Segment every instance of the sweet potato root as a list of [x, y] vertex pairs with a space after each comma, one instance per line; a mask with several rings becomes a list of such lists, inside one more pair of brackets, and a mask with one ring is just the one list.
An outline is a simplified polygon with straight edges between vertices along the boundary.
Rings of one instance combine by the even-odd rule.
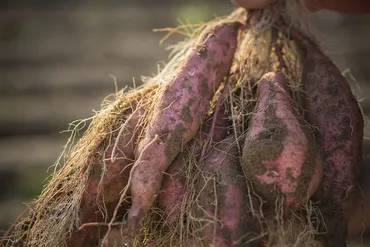
[[204, 30], [196, 43], [188, 52], [184, 62], [165, 86], [154, 110], [153, 116], [149, 124], [144, 138], [136, 155], [136, 160], [132, 174], [131, 192], [132, 196], [132, 206], [129, 211], [128, 220], [129, 227], [134, 233], [139, 229], [138, 224], [143, 215], [147, 213], [156, 198], [161, 186], [163, 174], [181, 150], [197, 133], [204, 118], [210, 101], [223, 79], [229, 72], [237, 44], [237, 36], [241, 23], [234, 21], [222, 21], [210, 26]]
[[[304, 90], [307, 95], [305, 105], [306, 111], [306, 117], [309, 123], [318, 128], [317, 139], [319, 146], [323, 148], [324, 162], [324, 168], [322, 182], [318, 191], [314, 198], [320, 202], [320, 208], [324, 217], [326, 227], [328, 231], [328, 245], [337, 247], [345, 246], [347, 220], [349, 214], [352, 209], [356, 191], [355, 182], [358, 178], [362, 154], [363, 130], [364, 126], [363, 119], [359, 106], [352, 92], [350, 87], [338, 68], [307, 38], [296, 30], [290, 30], [290, 34], [297, 42], [302, 49], [304, 54], [304, 61], [302, 79]], [[287, 31], [287, 27], [282, 26]]]
[[[181, 205], [184, 199], [185, 193], [185, 166], [190, 156], [190, 152], [195, 152], [198, 157], [199, 157], [202, 151], [202, 144], [206, 141], [210, 134], [212, 134], [211, 138], [212, 142], [219, 142], [227, 137], [228, 133], [228, 128], [231, 124], [230, 120], [225, 112], [225, 108], [222, 106], [216, 114], [212, 114], [205, 122], [202, 127], [199, 137], [193, 141], [199, 143], [196, 150], [188, 150], [181, 153], [174, 160], [166, 171], [163, 177], [163, 181], [160, 194], [159, 193], [158, 199], [160, 207], [164, 210], [167, 223], [178, 223], [174, 220], [179, 219], [181, 212]], [[191, 141], [189, 145], [194, 144]], [[213, 128], [212, 133], [211, 133], [212, 126]], [[216, 118], [214, 122], [214, 117]]]
[[284, 206], [286, 213], [288, 209], [296, 209], [308, 200], [314, 193], [318, 187], [321, 179], [323, 162], [314, 139], [313, 133], [308, 126], [298, 119], [294, 109], [285, 84], [284, 76], [281, 72], [265, 74], [258, 83], [257, 102], [256, 108], [251, 120], [243, 150], [242, 159], [242, 167], [245, 175], [252, 183], [256, 191], [267, 201], [273, 205], [281, 194], [284, 198]]
[[240, 165], [239, 156], [234, 135], [232, 135], [216, 145], [206, 158], [202, 167], [202, 175], [197, 184], [197, 190], [200, 191], [198, 213], [205, 222], [202, 238], [205, 246], [213, 246], [217, 247], [226, 246], [234, 247], [239, 246], [260, 246], [258, 241], [252, 241], [247, 244], [248, 240], [254, 237], [260, 233], [260, 226], [251, 213], [250, 200], [248, 193], [247, 185], [242, 175], [242, 171]]
[[231, 118], [230, 120], [227, 110], [227, 106], [226, 108], [223, 104], [219, 109], [216, 114], [215, 112], [207, 121], [206, 120], [202, 127], [201, 132], [203, 136], [202, 139], [209, 138], [209, 135], [211, 135], [211, 139], [214, 144], [223, 140], [229, 135], [230, 127], [232, 125]]
[[168, 168], [163, 176], [163, 180], [161, 189], [160, 193], [158, 197], [158, 201], [160, 206], [164, 211], [167, 223], [172, 224], [172, 223], [177, 224], [176, 220], [178, 220], [181, 215], [181, 208], [185, 195], [185, 173], [184, 168], [186, 164], [189, 153], [187, 152], [183, 152], [178, 155]]
[[[116, 136], [113, 141], [106, 150], [103, 158], [105, 162], [105, 167], [100, 167], [100, 164], [94, 167], [81, 203], [81, 210], [82, 214], [81, 221], [82, 224], [92, 222], [104, 222], [106, 216], [111, 217], [118, 202], [120, 193], [127, 184], [129, 175], [135, 156], [135, 151], [140, 130], [139, 120], [143, 116], [144, 110], [139, 108], [132, 113], [123, 126], [119, 136]], [[102, 227], [90, 226], [80, 230], [75, 230], [67, 241], [67, 245], [72, 247], [84, 247], [97, 246], [100, 239], [106, 231], [107, 227]], [[128, 208], [129, 202], [127, 199], [122, 205], [123, 214]], [[101, 211], [104, 205], [107, 215], [104, 215]], [[114, 147], [117, 141], [116, 149]]]

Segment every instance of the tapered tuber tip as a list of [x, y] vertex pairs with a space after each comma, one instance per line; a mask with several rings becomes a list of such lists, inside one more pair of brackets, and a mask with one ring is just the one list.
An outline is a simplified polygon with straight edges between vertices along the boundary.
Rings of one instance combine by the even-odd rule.
[[143, 211], [144, 213], [143, 209], [139, 208], [136, 208], [132, 207], [129, 212], [127, 222], [128, 220], [128, 225], [130, 232], [133, 236], [140, 232], [140, 221], [144, 214]]
[[274, 85], [274, 87], [277, 87], [279, 91], [285, 93], [283, 94], [287, 94], [286, 87], [287, 87], [284, 74], [282, 72], [278, 71], [276, 72], [269, 72], [265, 74], [264, 75], [259, 82], [258, 93], [259, 96], [262, 92], [266, 92], [271, 89], [269, 89], [271, 85]]

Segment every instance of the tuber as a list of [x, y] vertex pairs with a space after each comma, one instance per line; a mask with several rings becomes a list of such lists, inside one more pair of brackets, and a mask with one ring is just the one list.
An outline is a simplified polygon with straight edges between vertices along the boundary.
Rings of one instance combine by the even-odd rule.
[[[302, 49], [304, 62], [303, 65], [302, 82], [306, 96], [305, 108], [307, 121], [312, 125], [317, 128], [317, 142], [323, 151], [324, 161], [324, 166], [322, 182], [318, 191], [314, 197], [320, 204], [320, 209], [324, 218], [326, 228], [328, 232], [328, 236], [324, 241], [329, 243], [327, 245], [338, 247], [345, 246], [347, 221], [351, 210], [353, 210], [355, 194], [357, 193], [355, 183], [358, 178], [362, 156], [363, 129], [364, 127], [363, 117], [357, 101], [352, 92], [350, 87], [340, 71], [329, 58], [322, 53], [307, 37], [297, 31], [292, 29], [290, 32], [291, 37], [297, 41], [298, 46]], [[283, 26], [282, 28], [288, 31], [287, 27]]]
[[214, 147], [205, 160], [201, 168], [202, 172], [202, 176], [197, 183], [197, 190], [200, 191], [199, 198], [198, 214], [204, 221], [205, 225], [202, 232], [203, 246], [227, 247], [248, 246], [259, 246], [258, 236], [255, 241], [249, 241], [260, 234], [260, 223], [253, 217], [250, 202], [252, 202], [255, 207], [257, 204], [248, 192], [248, 189], [240, 165], [238, 150], [236, 143], [235, 136], [232, 134]]
[[296, 209], [308, 201], [311, 195], [313, 195], [318, 187], [321, 180], [323, 161], [314, 139], [313, 132], [304, 122], [298, 118], [294, 108], [285, 83], [284, 75], [280, 72], [275, 73], [271, 72], [264, 75], [258, 83], [256, 108], [251, 118], [243, 150], [242, 159], [242, 166], [245, 177], [251, 181], [255, 191], [261, 195], [267, 202], [273, 205], [280, 196], [283, 196], [284, 210], [287, 214], [289, 209]]
[[163, 173], [168, 167], [186, 144], [196, 135], [206, 114], [209, 103], [224, 78], [228, 75], [237, 45], [238, 31], [242, 24], [236, 21], [221, 21], [207, 27], [202, 32], [198, 40], [189, 50], [183, 63], [165, 85], [156, 105], [150, 122], [146, 130], [146, 134], [143, 139], [136, 155], [136, 160], [132, 174], [131, 188], [132, 204], [128, 216], [128, 224], [133, 233], [139, 230], [139, 221], [146, 214], [153, 204], [159, 192], [162, 182]]
[[[121, 127], [120, 134], [113, 139], [113, 143], [108, 146], [103, 157], [105, 166], [104, 168], [99, 165], [95, 164], [90, 176], [89, 181], [80, 206], [82, 214], [81, 219], [81, 223], [100, 222], [104, 221], [105, 219], [100, 207], [104, 207], [107, 212], [108, 217], [112, 217], [113, 212], [119, 200], [119, 195], [123, 189], [127, 184], [129, 175], [133, 162], [139, 134], [141, 130], [139, 122], [144, 113], [144, 109], [137, 108], [130, 116]], [[104, 232], [108, 229], [107, 227], [101, 228], [89, 226], [79, 230], [76, 229], [67, 240], [67, 246], [80, 247], [86, 247], [98, 245], [100, 237], [104, 236]], [[126, 200], [121, 206], [123, 212], [128, 209], [129, 201]], [[112, 159], [112, 154], [115, 157]]]
[[165, 213], [166, 220], [170, 223], [178, 223], [174, 220], [179, 220], [181, 212], [181, 205], [185, 198], [185, 187], [186, 173], [185, 166], [189, 160], [193, 151], [199, 160], [201, 154], [203, 145], [209, 136], [211, 134], [212, 134], [211, 138], [212, 142], [218, 142], [226, 138], [228, 134], [228, 128], [231, 124], [225, 111], [225, 107], [221, 106], [219, 110], [208, 118], [202, 126], [199, 136], [193, 141], [189, 143], [189, 146], [196, 145], [196, 149], [189, 149], [179, 154], [171, 164], [164, 174], [161, 191], [158, 197], [159, 204]]

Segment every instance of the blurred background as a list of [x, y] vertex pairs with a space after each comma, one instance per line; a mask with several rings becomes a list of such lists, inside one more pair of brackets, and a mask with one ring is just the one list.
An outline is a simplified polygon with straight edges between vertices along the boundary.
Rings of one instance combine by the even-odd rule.
[[[153, 28], [173, 27], [182, 22], [196, 23], [209, 20], [215, 16], [229, 13], [234, 8], [228, 0], [178, 1], [160, 0], [106, 0], [96, 1], [66, 0], [62, 1], [48, 0], [0, 0], [0, 236], [24, 209], [23, 202], [29, 202], [40, 193], [48, 175], [47, 168], [53, 164], [63, 149], [69, 134], [60, 132], [68, 128], [68, 123], [74, 120], [86, 118], [92, 115], [94, 110], [100, 110], [100, 104], [104, 97], [115, 91], [112, 75], [116, 78], [119, 87], [132, 86], [133, 77], [139, 85], [141, 75], [151, 75], [156, 72], [158, 62], [167, 60], [166, 46], [173, 43], [181, 37], [174, 38], [160, 46], [159, 41], [166, 33], [152, 33]], [[358, 84], [352, 84], [355, 93], [361, 98], [365, 97], [361, 103], [368, 116], [370, 112], [370, 100], [366, 99], [370, 94], [370, 15], [346, 15], [325, 11], [314, 14], [324, 50], [342, 70], [349, 68], [356, 79]], [[365, 152], [370, 153], [370, 146], [367, 141], [364, 148]]]

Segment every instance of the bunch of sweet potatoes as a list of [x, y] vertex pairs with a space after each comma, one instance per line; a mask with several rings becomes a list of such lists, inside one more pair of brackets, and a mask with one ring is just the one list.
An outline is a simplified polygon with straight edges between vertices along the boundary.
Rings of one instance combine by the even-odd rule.
[[[211, 151], [202, 163], [202, 171], [213, 176], [215, 185], [209, 184], [210, 180], [198, 181], [200, 210], [205, 218], [216, 217], [221, 222], [204, 226], [204, 240], [207, 246], [238, 246], [242, 244], [242, 232], [246, 233], [249, 229], [256, 229], [251, 216], [246, 213], [247, 207], [246, 189], [237, 176], [243, 174], [246, 179], [251, 182], [256, 193], [271, 206], [278, 200], [282, 200], [286, 217], [289, 217], [291, 211], [299, 208], [311, 198], [319, 203], [328, 232], [323, 242], [331, 246], [345, 245], [346, 228], [349, 217], [348, 211], [352, 208], [355, 196], [355, 184], [358, 174], [361, 158], [363, 123], [361, 112], [348, 84], [339, 71], [329, 59], [319, 51], [313, 43], [296, 31], [291, 31], [292, 36], [302, 48], [304, 56], [302, 82], [306, 95], [304, 116], [299, 114], [282, 72], [266, 73], [257, 84], [257, 100], [254, 112], [251, 117], [243, 145], [242, 153], [238, 153], [235, 143], [241, 141], [230, 137], [224, 140]], [[208, 103], [230, 68], [236, 45], [236, 31], [241, 24], [234, 22], [208, 28], [201, 37], [202, 45], [198, 50], [191, 50], [188, 58], [181, 69], [167, 85], [159, 100], [152, 121], [149, 125], [145, 136], [137, 152], [131, 188], [133, 203], [129, 212], [128, 220], [132, 231], [136, 231], [140, 219], [151, 207], [160, 188], [163, 174], [171, 163], [176, 160], [167, 172], [171, 173], [182, 165], [180, 153], [181, 147], [190, 141], [197, 133], [204, 118]], [[178, 176], [173, 175], [168, 182], [164, 181], [164, 191], [161, 202], [166, 211], [174, 210], [184, 192], [185, 188]], [[209, 194], [213, 191], [218, 197], [214, 198]]]
[[[281, 200], [286, 218], [311, 199], [319, 203], [328, 232], [323, 242], [330, 246], [345, 246], [346, 226], [354, 199], [355, 184], [360, 166], [363, 123], [362, 116], [357, 103], [347, 83], [333, 63], [317, 49], [314, 44], [297, 31], [291, 31], [292, 36], [302, 48], [304, 56], [302, 82], [306, 95], [304, 115], [299, 114], [297, 104], [293, 99], [283, 73], [279, 71], [266, 73], [256, 84], [257, 89], [255, 109], [248, 122], [247, 131], [242, 139], [236, 139], [234, 130], [224, 107], [213, 121], [211, 143], [215, 143], [198, 162], [203, 175], [196, 182], [196, 189], [199, 193], [197, 215], [205, 220], [200, 236], [205, 246], [254, 246], [260, 246], [260, 241], [248, 241], [246, 233], [258, 234], [263, 226], [255, 220], [251, 211], [251, 202], [258, 204], [248, 191], [247, 182], [251, 184], [254, 190], [267, 205], [272, 205]], [[146, 215], [158, 198], [159, 205], [164, 211], [168, 222], [175, 221], [182, 212], [181, 208], [186, 201], [186, 187], [184, 170], [189, 150], [181, 152], [197, 135], [206, 116], [210, 101], [230, 71], [237, 45], [238, 31], [243, 25], [236, 21], [223, 21], [210, 26], [203, 31], [198, 41], [188, 52], [184, 62], [164, 86], [158, 97], [149, 123], [144, 131], [144, 136], [134, 148], [130, 142], [139, 140], [136, 136], [127, 136], [119, 146], [128, 150], [126, 159], [135, 160], [128, 167], [124, 160], [114, 163], [127, 167], [124, 180], [130, 188], [126, 196], [131, 196], [127, 219], [130, 233], [134, 235], [139, 231], [141, 219]], [[135, 127], [135, 119], [128, 126]], [[237, 145], [243, 145], [242, 150], [238, 150]]]
[[[348, 84], [334, 64], [304, 35], [281, 24], [280, 31], [290, 34], [302, 51], [303, 70], [302, 82], [306, 97], [303, 106], [293, 100], [292, 93], [282, 71], [266, 72], [255, 85], [256, 89], [254, 110], [247, 122], [246, 133], [239, 133], [235, 128], [237, 119], [230, 113], [234, 110], [222, 95], [211, 116], [209, 112], [210, 103], [223, 82], [227, 83], [238, 44], [239, 31], [245, 27], [238, 21], [226, 19], [213, 23], [203, 30], [198, 39], [188, 51], [183, 62], [166, 82], [158, 86], [159, 90], [147, 125], [138, 124], [147, 116], [142, 108], [134, 109], [120, 131], [106, 151], [104, 168], [92, 173], [80, 206], [82, 214], [82, 223], [107, 219], [99, 211], [99, 205], [105, 205], [111, 223], [92, 228], [76, 229], [67, 240], [67, 246], [87, 246], [96, 245], [104, 234], [111, 229], [113, 222], [127, 211], [127, 233], [131, 238], [140, 232], [142, 219], [157, 202], [163, 211], [165, 221], [173, 227], [184, 212], [187, 187], [185, 169], [188, 164], [190, 144], [197, 143], [196, 156], [197, 167], [203, 176], [194, 177], [197, 202], [194, 212], [203, 224], [197, 234], [204, 246], [263, 246], [263, 239], [257, 237], [263, 230], [264, 224], [255, 217], [255, 209], [268, 211], [279, 202], [283, 204], [284, 217], [288, 218], [311, 199], [318, 203], [323, 215], [327, 232], [321, 239], [325, 246], [344, 246], [348, 220], [352, 224], [350, 211], [354, 209], [354, 204], [359, 197], [356, 182], [359, 177], [362, 153], [363, 123], [361, 112]], [[305, 109], [304, 116], [296, 110], [301, 107]], [[228, 93], [229, 88], [225, 85], [224, 90]]]
[[[132, 236], [140, 230], [140, 221], [152, 207], [159, 195], [159, 202], [169, 218], [177, 213], [184, 194], [184, 180], [181, 175], [181, 169], [186, 158], [180, 151], [197, 135], [202, 123], [207, 115], [209, 104], [224, 79], [229, 73], [237, 45], [238, 32], [242, 26], [240, 22], [233, 20], [224, 20], [209, 26], [201, 33], [197, 41], [188, 51], [183, 63], [169, 80], [162, 87], [156, 101], [150, 121], [145, 129], [143, 138], [138, 142], [137, 130], [126, 134], [123, 139], [118, 142], [118, 147], [124, 155], [114, 162], [108, 161], [107, 169], [111, 169], [106, 176], [117, 174], [102, 184], [104, 192], [109, 194], [116, 193], [115, 200], [107, 200], [114, 202], [123, 203], [117, 200], [120, 191], [129, 186], [129, 190], [125, 190], [123, 197], [127, 198], [124, 205], [117, 206], [127, 206], [128, 199], [131, 206], [129, 210], [127, 219], [130, 232]], [[140, 109], [137, 109], [129, 118], [130, 122], [125, 123], [127, 130], [135, 129], [135, 122], [140, 115]], [[96, 218], [93, 212], [89, 213], [88, 205], [91, 200], [86, 197], [81, 205], [84, 215], [91, 220]], [[83, 240], [77, 241], [81, 234], [88, 235], [80, 230], [72, 234], [70, 242], [74, 246], [83, 246]], [[88, 188], [97, 187], [98, 181], [92, 176]], [[98, 200], [96, 189], [89, 189], [86, 194], [91, 199], [91, 193]], [[105, 183], [118, 187], [111, 190], [105, 189]], [[117, 166], [122, 168], [122, 173], [112, 168]], [[109, 216], [113, 222], [117, 212]], [[122, 182], [116, 183], [112, 182], [120, 178]], [[108, 228], [104, 227], [103, 234]]]

